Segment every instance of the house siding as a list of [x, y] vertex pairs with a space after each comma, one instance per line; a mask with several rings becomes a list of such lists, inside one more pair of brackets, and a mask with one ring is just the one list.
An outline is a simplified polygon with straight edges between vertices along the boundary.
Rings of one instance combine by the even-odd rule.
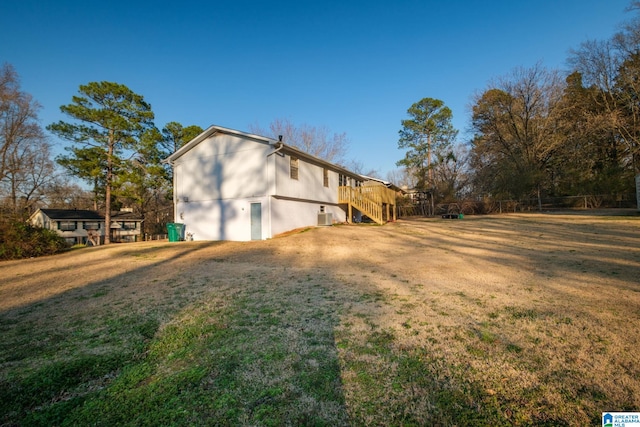
[[244, 241], [251, 240], [251, 218], [250, 203], [262, 203], [262, 239], [270, 237], [267, 216], [268, 212], [267, 205], [269, 189], [268, 169], [269, 153], [273, 150], [269, 144], [226, 134], [215, 134], [201, 142], [174, 162], [174, 177], [175, 222], [185, 223], [185, 231], [195, 240], [227, 240]]
[[38, 210], [32, 218], [31, 220], [31, 224], [38, 227], [49, 229], [57, 229], [57, 227], [53, 227], [52, 228], [50, 219], [39, 210]]
[[267, 197], [254, 197], [245, 199], [236, 199], [177, 202], [177, 217], [176, 222], [184, 223], [186, 232], [190, 234], [194, 240], [221, 240], [244, 241], [251, 240], [251, 203], [262, 203], [262, 239], [271, 237], [268, 232], [268, 205], [269, 201]]
[[287, 154], [283, 157], [277, 156], [276, 163], [276, 172], [277, 194], [284, 197], [295, 198], [303, 200], [312, 200], [321, 201], [327, 203], [337, 203], [338, 189], [338, 173], [329, 169], [329, 183], [328, 187], [324, 187], [324, 182], [323, 175], [325, 167], [311, 163], [303, 159], [299, 159], [298, 174], [298, 179], [291, 179], [289, 172], [289, 167], [291, 155]]
[[177, 201], [202, 202], [216, 200], [229, 200], [263, 196], [267, 194], [267, 180], [265, 164], [267, 154], [272, 150], [268, 144], [244, 139], [231, 135], [222, 135], [210, 136], [174, 162], [176, 180], [175, 187]]
[[272, 232], [274, 236], [281, 233], [294, 229], [318, 225], [318, 214], [323, 209], [325, 213], [331, 213], [334, 221], [343, 222], [346, 218], [346, 214], [344, 210], [338, 206], [322, 202], [292, 200], [279, 198], [273, 198], [271, 202]]
[[[105, 230], [105, 225], [104, 220], [96, 211], [60, 210], [54, 210], [45, 209], [44, 211], [39, 209], [30, 217], [29, 221], [32, 225], [52, 230], [65, 239], [69, 244], [83, 244], [87, 242], [88, 238], [88, 234], [86, 224], [97, 225], [97, 233], [100, 238], [104, 238]], [[112, 240], [115, 242], [132, 242], [140, 240], [142, 230], [141, 225], [142, 221], [138, 218], [134, 218], [127, 214], [112, 213], [112, 223], [121, 223], [136, 224], [130, 228], [116, 228], [112, 229]], [[60, 223], [73, 223], [75, 228], [72, 230], [66, 230], [60, 229]], [[47, 215], [52, 214], [59, 215], [52, 218]]]
[[[280, 145], [276, 141], [216, 126], [212, 126], [167, 159], [174, 167], [174, 192], [175, 222], [184, 223], [186, 234], [196, 240], [227, 240], [244, 241], [251, 240], [251, 203], [261, 203], [261, 238], [266, 239], [293, 229], [317, 225], [320, 211], [332, 214], [334, 221], [343, 222], [346, 218], [346, 210], [338, 204], [339, 168], [318, 159], [314, 159], [286, 145]], [[291, 156], [298, 159], [297, 180], [291, 177]], [[325, 187], [325, 169], [328, 181]]]
[[[282, 157], [278, 155], [275, 160], [275, 180], [277, 187], [272, 201], [271, 210], [272, 225], [271, 230], [273, 236], [293, 229], [318, 225], [318, 214], [322, 211], [332, 214], [334, 221], [341, 222], [346, 219], [346, 212], [337, 204], [338, 196], [339, 175], [337, 171], [330, 169], [325, 166], [312, 163], [303, 158], [299, 158], [297, 180], [290, 178], [289, 167], [291, 154], [286, 154]], [[324, 170], [328, 169], [328, 186], [324, 186]]]

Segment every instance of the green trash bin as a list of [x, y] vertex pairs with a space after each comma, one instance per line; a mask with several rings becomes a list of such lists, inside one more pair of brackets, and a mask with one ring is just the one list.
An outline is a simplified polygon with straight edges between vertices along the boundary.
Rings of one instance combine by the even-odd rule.
[[168, 235], [169, 242], [176, 242], [184, 240], [184, 231], [185, 227], [184, 224], [178, 223], [167, 223], [167, 227]]

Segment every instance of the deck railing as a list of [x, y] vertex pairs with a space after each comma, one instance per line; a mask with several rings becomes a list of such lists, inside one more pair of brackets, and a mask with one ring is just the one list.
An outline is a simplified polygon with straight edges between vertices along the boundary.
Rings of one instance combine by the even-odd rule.
[[358, 187], [342, 186], [338, 188], [339, 196], [338, 194], [339, 203], [344, 203], [354, 207], [370, 218], [378, 224], [384, 224], [383, 211], [383, 203], [395, 206], [395, 193], [382, 185], [365, 185]]
[[379, 198], [380, 202], [392, 205], [396, 205], [396, 192], [379, 183], [369, 183], [365, 182], [363, 186], [359, 187], [363, 193], [368, 194], [374, 194], [376, 199]]

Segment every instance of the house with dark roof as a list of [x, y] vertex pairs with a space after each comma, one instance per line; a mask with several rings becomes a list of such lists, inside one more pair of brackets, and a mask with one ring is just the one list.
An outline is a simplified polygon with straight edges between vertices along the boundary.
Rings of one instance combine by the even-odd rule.
[[[96, 211], [90, 210], [68, 209], [38, 209], [27, 221], [34, 226], [40, 227], [56, 231], [60, 235], [70, 244], [78, 244], [99, 245], [103, 243], [106, 228], [104, 215]], [[143, 219], [129, 210], [112, 213], [109, 230], [112, 242], [133, 242], [141, 240]]]

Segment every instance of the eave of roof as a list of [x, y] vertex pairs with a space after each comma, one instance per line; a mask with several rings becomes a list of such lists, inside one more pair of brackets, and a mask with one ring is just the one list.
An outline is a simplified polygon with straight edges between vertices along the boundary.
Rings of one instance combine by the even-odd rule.
[[276, 148], [282, 147], [281, 152], [285, 152], [290, 154], [294, 154], [296, 157], [301, 158], [336, 171], [354, 178], [364, 178], [364, 176], [357, 173], [351, 171], [341, 166], [326, 161], [302, 151], [292, 146], [287, 145], [283, 143], [278, 143]]

